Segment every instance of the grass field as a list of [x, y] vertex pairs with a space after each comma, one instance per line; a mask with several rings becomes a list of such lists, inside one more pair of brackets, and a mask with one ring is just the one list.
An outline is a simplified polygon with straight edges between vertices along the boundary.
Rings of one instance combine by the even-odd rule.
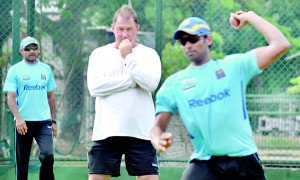
[[[87, 168], [82, 166], [55, 166], [55, 174], [56, 180], [87, 180], [88, 178], [87, 172]], [[268, 180], [300, 180], [300, 169], [265, 169]], [[160, 180], [179, 180], [181, 175], [185, 168], [179, 167], [181, 168], [173, 167], [162, 167], [160, 170]], [[14, 180], [15, 176], [14, 167], [4, 166], [0, 166], [0, 180]], [[39, 169], [38, 166], [29, 168], [29, 175], [28, 180], [38, 180]], [[111, 179], [118, 180], [135, 180], [135, 177], [131, 177], [127, 175], [125, 168], [121, 168], [121, 177]]]

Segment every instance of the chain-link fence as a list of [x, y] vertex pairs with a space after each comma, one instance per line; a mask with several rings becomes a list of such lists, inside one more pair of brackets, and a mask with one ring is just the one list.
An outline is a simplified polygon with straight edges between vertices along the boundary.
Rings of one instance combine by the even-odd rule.
[[[291, 50], [260, 75], [254, 78], [249, 85], [247, 92], [249, 115], [253, 129], [255, 139], [259, 147], [259, 154], [265, 165], [276, 166], [281, 165], [299, 167], [300, 157], [300, 98], [298, 85], [300, 81], [296, 77], [300, 75], [300, 63], [299, 59], [300, 45], [299, 37], [300, 33], [299, 13], [300, 3], [296, 0], [289, 1], [271, 0], [225, 0], [221, 1], [217, 0], [170, 0], [164, 1], [158, 0], [28, 0], [0, 0], [0, 23], [0, 35], [1, 91], [9, 66], [21, 60], [18, 51], [20, 40], [27, 35], [31, 35], [37, 38], [41, 44], [40, 60], [52, 65], [58, 87], [55, 91], [57, 107], [58, 137], [55, 141], [55, 152], [56, 164], [63, 164], [67, 161], [81, 161], [86, 162], [86, 154], [91, 142], [94, 113], [94, 100], [88, 93], [86, 83], [86, 70], [89, 56], [93, 49], [113, 41], [114, 37], [110, 28], [113, 14], [123, 3], [131, 3], [138, 13], [141, 30], [138, 36], [139, 42], [156, 49], [162, 58], [163, 72], [162, 83], [167, 76], [185, 66], [187, 61], [172, 38], [174, 32], [181, 21], [188, 16], [200, 16], [209, 22], [213, 33], [212, 59], [221, 58], [228, 54], [245, 52], [253, 48], [266, 44], [263, 36], [250, 26], [238, 31], [231, 28], [228, 22], [230, 12], [234, 12], [241, 9], [245, 11], [252, 10], [274, 24], [283, 31], [292, 44]], [[1, 132], [0, 136], [1, 156], [1, 164], [10, 163], [14, 161], [13, 126], [13, 118], [8, 109], [5, 99], [5, 94], [1, 93]], [[169, 159], [169, 162], [177, 160], [186, 161], [193, 150], [179, 117], [175, 117], [169, 128], [175, 135], [174, 144], [166, 154], [162, 154], [161, 158]], [[34, 146], [32, 156], [33, 160], [39, 150]]]

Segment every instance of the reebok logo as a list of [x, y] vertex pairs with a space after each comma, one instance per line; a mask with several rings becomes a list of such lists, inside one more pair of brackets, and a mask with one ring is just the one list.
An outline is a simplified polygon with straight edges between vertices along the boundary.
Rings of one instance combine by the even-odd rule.
[[30, 86], [29, 85], [25, 85], [24, 88], [24, 90], [44, 90], [45, 88], [45, 86], [36, 85]]
[[215, 95], [211, 95], [205, 98], [201, 99], [193, 99], [188, 101], [190, 109], [191, 108], [200, 107], [215, 102], [219, 100], [221, 100], [229, 96], [230, 96], [230, 89], [224, 89], [224, 91], [216, 94]]

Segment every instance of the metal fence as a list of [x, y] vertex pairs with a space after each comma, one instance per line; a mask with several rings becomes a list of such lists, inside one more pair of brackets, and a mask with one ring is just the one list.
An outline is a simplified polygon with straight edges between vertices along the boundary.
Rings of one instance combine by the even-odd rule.
[[[244, 52], [258, 46], [266, 44], [265, 40], [254, 28], [250, 26], [238, 31], [231, 28], [228, 22], [229, 14], [241, 9], [245, 11], [252, 10], [279, 27], [288, 38], [292, 44], [291, 50], [260, 75], [254, 78], [250, 83], [247, 90], [248, 109], [255, 140], [259, 147], [259, 152], [264, 164], [270, 166], [300, 167], [300, 99], [298, 83], [296, 77], [300, 75], [300, 63], [299, 59], [300, 45], [299, 37], [300, 33], [299, 13], [300, 3], [296, 0], [287, 1], [275, 0], [180, 0], [130, 0], [35, 0], [0, 0], [0, 38], [1, 90], [9, 67], [22, 59], [18, 52], [20, 40], [27, 35], [31, 35], [37, 38], [41, 44], [41, 51], [40, 60], [52, 65], [58, 87], [55, 91], [57, 103], [58, 136], [55, 140], [55, 152], [56, 164], [62, 164], [72, 160], [86, 161], [86, 153], [90, 145], [94, 114], [94, 100], [88, 93], [86, 83], [86, 70], [89, 56], [93, 49], [114, 40], [110, 27], [114, 12], [124, 3], [131, 3], [137, 12], [141, 26], [141, 31], [138, 35], [139, 42], [156, 49], [161, 56], [163, 68], [162, 83], [167, 76], [185, 66], [187, 62], [180, 51], [176, 42], [172, 39], [173, 33], [181, 21], [188, 16], [199, 16], [208, 21], [213, 32], [212, 59], [222, 58], [227, 54]], [[13, 124], [13, 118], [6, 105], [5, 94], [1, 93], [0, 150], [1, 164], [14, 163]], [[161, 158], [167, 162], [185, 162], [193, 150], [181, 121], [175, 116], [169, 128], [175, 135], [174, 144], [167, 153], [161, 154]], [[35, 160], [38, 149], [34, 146], [31, 159]]]

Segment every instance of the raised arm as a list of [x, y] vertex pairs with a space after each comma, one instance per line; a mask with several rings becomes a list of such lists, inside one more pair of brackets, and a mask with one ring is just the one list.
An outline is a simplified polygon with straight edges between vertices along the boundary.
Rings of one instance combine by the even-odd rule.
[[239, 23], [231, 23], [231, 26], [236, 29], [240, 29], [249, 23], [259, 31], [265, 38], [268, 43], [268, 45], [260, 47], [258, 47], [255, 49], [257, 57], [257, 62], [260, 69], [264, 69], [268, 67], [277, 59], [285, 53], [287, 52], [287, 50], [291, 47], [290, 43], [280, 30], [270, 23], [252, 11], [245, 12], [241, 11], [237, 11], [236, 13], [232, 13], [230, 14], [230, 18], [234, 18], [234, 19], [239, 21]]

